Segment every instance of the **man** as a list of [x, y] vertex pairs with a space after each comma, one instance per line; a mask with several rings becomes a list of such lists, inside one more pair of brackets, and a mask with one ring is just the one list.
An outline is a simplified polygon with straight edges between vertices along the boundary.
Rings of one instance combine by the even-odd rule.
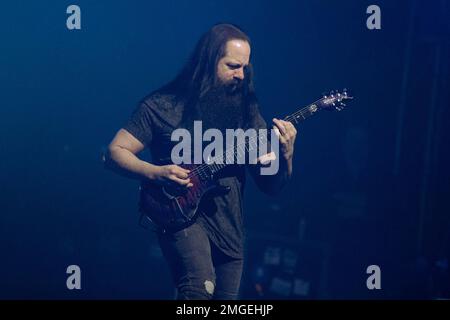
[[[175, 79], [143, 99], [129, 120], [117, 133], [108, 149], [107, 163], [129, 176], [141, 179], [148, 179], [163, 185], [176, 184], [189, 188], [194, 186], [188, 178], [189, 171], [168, 161], [174, 144], [171, 140], [172, 131], [180, 127], [192, 130], [194, 120], [201, 120], [204, 129], [215, 128], [220, 130], [242, 128], [266, 128], [266, 124], [259, 112], [253, 86], [250, 59], [250, 41], [247, 35], [235, 26], [228, 24], [219, 24], [210, 29], [199, 41], [190, 60]], [[169, 265], [177, 289], [178, 299], [236, 299], [238, 296], [243, 266], [243, 240], [242, 201], [246, 167], [263, 192], [272, 194], [281, 188], [292, 174], [292, 159], [296, 130], [290, 122], [273, 119], [281, 148], [278, 174], [263, 176], [259, 172], [260, 165], [230, 165], [217, 176], [221, 185], [228, 188], [229, 193], [205, 197], [200, 204], [196, 221], [188, 227], [174, 232], [158, 232], [158, 239], [163, 253]], [[136, 155], [147, 146], [152, 154], [152, 163], [142, 161]]]

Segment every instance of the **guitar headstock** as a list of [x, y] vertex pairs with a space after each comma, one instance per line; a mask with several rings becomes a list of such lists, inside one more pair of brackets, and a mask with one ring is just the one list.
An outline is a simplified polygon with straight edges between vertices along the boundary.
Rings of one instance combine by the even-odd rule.
[[354, 98], [348, 94], [347, 89], [343, 89], [342, 92], [336, 90], [332, 91], [328, 94], [324, 94], [322, 98], [318, 102], [319, 107], [324, 109], [341, 111], [342, 110], [346, 107], [346, 101], [351, 100]]

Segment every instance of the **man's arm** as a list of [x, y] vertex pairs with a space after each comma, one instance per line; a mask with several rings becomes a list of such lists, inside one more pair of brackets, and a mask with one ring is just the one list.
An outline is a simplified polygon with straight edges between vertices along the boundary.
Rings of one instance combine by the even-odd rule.
[[173, 183], [177, 183], [184, 186], [191, 187], [190, 179], [187, 178], [190, 171], [175, 165], [158, 166], [142, 160], [135, 156], [146, 147], [137, 139], [134, 136], [124, 129], [120, 129], [115, 136], [108, 148], [108, 151], [104, 158], [104, 162], [106, 167], [122, 175], [130, 178], [142, 180], [147, 179], [164, 184]]
[[144, 145], [130, 133], [124, 129], [119, 129], [111, 143], [109, 144], [107, 152], [104, 158], [105, 166], [110, 169], [122, 175], [135, 179], [154, 179], [158, 168], [154, 165], [139, 159], [136, 155], [144, 149]]

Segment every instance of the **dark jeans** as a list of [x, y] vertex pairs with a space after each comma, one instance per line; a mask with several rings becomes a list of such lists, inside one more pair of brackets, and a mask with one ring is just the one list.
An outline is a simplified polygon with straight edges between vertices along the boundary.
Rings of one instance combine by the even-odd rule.
[[231, 258], [219, 250], [209, 239], [202, 226], [195, 223], [190, 226], [174, 233], [158, 233], [158, 238], [163, 254], [169, 265], [177, 290], [177, 299], [182, 300], [194, 299], [197, 300], [209, 299], [228, 300], [233, 300], [238, 298], [240, 284], [243, 266], [243, 260]]

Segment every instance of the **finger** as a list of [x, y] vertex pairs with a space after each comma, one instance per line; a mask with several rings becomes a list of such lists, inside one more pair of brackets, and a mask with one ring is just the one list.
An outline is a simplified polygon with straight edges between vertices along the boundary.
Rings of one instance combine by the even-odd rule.
[[175, 171], [174, 173], [178, 178], [185, 179], [187, 178], [189, 173], [187, 171], [182, 168], [178, 167]]
[[175, 176], [171, 176], [171, 178], [170, 178], [172, 181], [184, 186], [186, 186], [190, 183], [190, 179], [181, 179]]
[[174, 176], [178, 177], [176, 178], [184, 179], [188, 178], [188, 174], [182, 171], [176, 171], [174, 174]]
[[273, 151], [269, 153], [259, 157], [257, 160], [257, 162], [263, 164], [263, 165], [267, 164], [271, 161], [276, 159], [276, 155]]
[[287, 139], [283, 136], [281, 134], [279, 137], [280, 144], [283, 144], [281, 145], [286, 146], [288, 143]]
[[289, 138], [291, 138], [295, 136], [296, 132], [295, 128], [292, 123], [287, 121], [283, 121], [285, 126], [286, 132], [285, 136]]
[[279, 130], [282, 135], [284, 135], [286, 133], [286, 129], [283, 123], [279, 120], [275, 118], [273, 120], [276, 126]]
[[175, 165], [177, 169], [179, 169], [183, 171], [184, 172], [188, 173], [191, 171], [187, 169], [180, 166]]
[[283, 136], [287, 139], [287, 141], [292, 143], [295, 140], [296, 136], [296, 131], [295, 131], [292, 129], [288, 129], [287, 133]]
[[278, 128], [278, 126], [277, 128], [274, 124], [273, 129], [277, 137], [280, 137], [281, 134]]
[[274, 125], [273, 129], [275, 133], [279, 139], [280, 143], [284, 145], [288, 142], [287, 141], [286, 138], [282, 135], [281, 135], [279, 130], [277, 126], [276, 128]]
[[289, 121], [285, 121], [286, 127], [288, 131], [292, 131], [294, 133], [298, 132], [297, 131], [294, 125]]
[[280, 131], [283, 136], [286, 132], [286, 129], [283, 123], [279, 120], [275, 118], [274, 117], [273, 121]]

